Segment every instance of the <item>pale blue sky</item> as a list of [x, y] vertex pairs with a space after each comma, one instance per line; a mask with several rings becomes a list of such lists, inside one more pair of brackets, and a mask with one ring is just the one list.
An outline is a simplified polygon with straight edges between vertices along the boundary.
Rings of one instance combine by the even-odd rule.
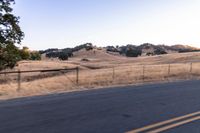
[[34, 49], [60, 48], [71, 47], [88, 42], [90, 42], [98, 46], [134, 44], [137, 45], [147, 42], [157, 44], [165, 44], [169, 45], [178, 44], [185, 44], [200, 47], [200, 0], [16, 0], [14, 7], [15, 14], [21, 17], [20, 22], [21, 27], [25, 34], [25, 38], [22, 43], [22, 44]]

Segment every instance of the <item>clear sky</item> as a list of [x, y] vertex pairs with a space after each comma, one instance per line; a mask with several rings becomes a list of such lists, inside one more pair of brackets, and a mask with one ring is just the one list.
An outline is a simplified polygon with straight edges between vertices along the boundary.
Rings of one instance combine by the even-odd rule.
[[176, 44], [185, 44], [200, 47], [200, 0], [15, 0], [14, 11], [16, 15], [21, 17], [20, 21], [20, 25], [25, 34], [25, 38], [22, 43], [32, 49], [62, 48], [71, 47], [88, 42], [90, 42], [97, 46], [116, 45], [121, 45], [132, 44], [137, 45], [148, 42], [150, 43], [171, 45]]

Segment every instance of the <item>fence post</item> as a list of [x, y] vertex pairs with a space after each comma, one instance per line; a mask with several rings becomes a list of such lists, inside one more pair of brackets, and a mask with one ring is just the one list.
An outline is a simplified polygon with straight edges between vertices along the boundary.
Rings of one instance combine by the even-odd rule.
[[113, 66], [113, 71], [112, 78], [114, 81], [115, 77], [115, 68]]
[[76, 70], [76, 83], [78, 86], [79, 82], [79, 67], [77, 67]]
[[171, 66], [169, 63], [168, 68], [168, 78], [170, 76]]
[[145, 79], [145, 65], [143, 65], [143, 82]]
[[22, 71], [18, 70], [18, 87], [17, 91], [20, 91], [21, 87], [21, 72]]
[[190, 63], [190, 73], [192, 73], [192, 67], [193, 63]]

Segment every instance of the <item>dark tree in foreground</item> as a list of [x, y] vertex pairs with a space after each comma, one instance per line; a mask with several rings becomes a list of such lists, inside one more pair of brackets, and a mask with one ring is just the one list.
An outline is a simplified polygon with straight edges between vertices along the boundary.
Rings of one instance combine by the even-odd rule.
[[15, 43], [20, 44], [20, 43], [24, 36], [24, 34], [19, 26], [19, 17], [17, 17], [13, 14], [12, 13], [13, 9], [12, 9], [11, 5], [14, 4], [14, 0], [0, 0], [0, 70], [7, 68], [13, 68], [18, 60], [20, 60], [19, 52], [15, 45], [14, 45]]

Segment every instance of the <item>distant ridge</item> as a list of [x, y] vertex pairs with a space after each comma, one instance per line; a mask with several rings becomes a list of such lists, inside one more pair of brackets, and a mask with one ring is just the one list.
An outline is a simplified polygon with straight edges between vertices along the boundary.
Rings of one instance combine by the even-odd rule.
[[[56, 58], [63, 54], [67, 54], [70, 57], [72, 57], [74, 53], [76, 53], [81, 50], [85, 49], [87, 51], [85, 52], [95, 49], [102, 49], [106, 51], [107, 51], [107, 53], [113, 52], [111, 53], [117, 53], [122, 56], [132, 57], [143, 56], [150, 56], [163, 54], [174, 53], [193, 52], [195, 52], [200, 51], [200, 49], [188, 45], [184, 45], [178, 44], [170, 46], [164, 45], [156, 45], [149, 43], [145, 43], [138, 46], [136, 45], [128, 44], [124, 46], [112, 46], [112, 45], [104, 47], [99, 47], [95, 46], [91, 43], [84, 43], [86, 44], [79, 45], [73, 48], [66, 48], [62, 49], [54, 48], [40, 51], [41, 54], [45, 54], [47, 57], [51, 57]], [[83, 53], [82, 54], [83, 56]]]

